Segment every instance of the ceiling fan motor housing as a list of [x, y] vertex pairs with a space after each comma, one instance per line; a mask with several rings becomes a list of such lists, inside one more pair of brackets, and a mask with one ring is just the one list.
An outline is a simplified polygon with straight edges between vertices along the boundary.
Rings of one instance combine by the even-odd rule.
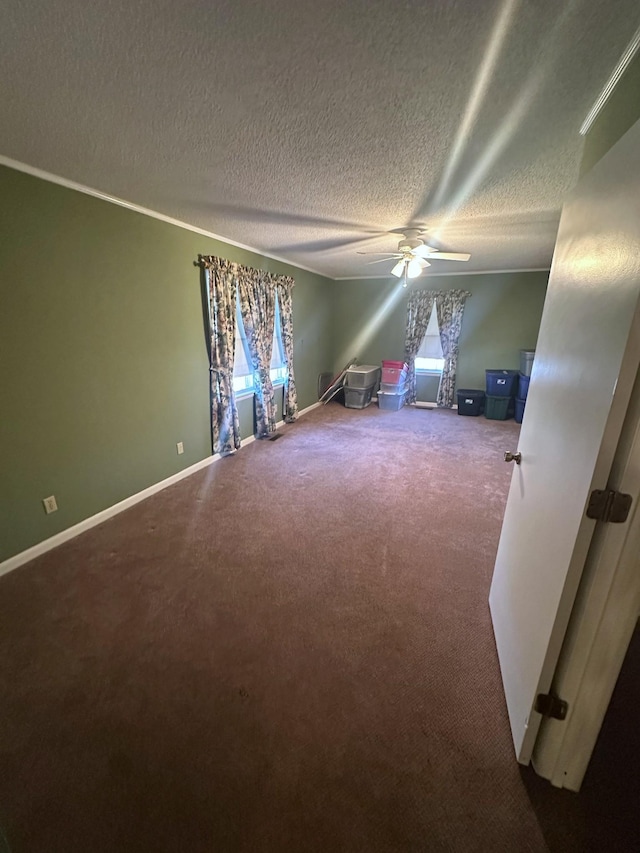
[[402, 253], [410, 252], [425, 242], [418, 236], [420, 230], [416, 229], [412, 229], [407, 232], [400, 241], [398, 247], [398, 251]]

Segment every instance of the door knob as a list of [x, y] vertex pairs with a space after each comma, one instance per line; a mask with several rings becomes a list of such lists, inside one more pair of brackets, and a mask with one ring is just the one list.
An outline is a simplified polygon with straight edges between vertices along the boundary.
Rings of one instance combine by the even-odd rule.
[[520, 466], [522, 457], [520, 452], [512, 452], [508, 451], [504, 453], [504, 462], [511, 462], [513, 461]]

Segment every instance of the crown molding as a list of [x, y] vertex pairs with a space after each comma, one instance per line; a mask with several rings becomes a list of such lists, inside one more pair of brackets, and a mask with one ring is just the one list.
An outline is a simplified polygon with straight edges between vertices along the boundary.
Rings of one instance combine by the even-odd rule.
[[[505, 269], [457, 271], [453, 272], [431, 272], [426, 275], [420, 276], [410, 280], [410, 282], [425, 281], [430, 278], [456, 276], [464, 276], [487, 275], [532, 272], [550, 272], [550, 267], [541, 267], [537, 268], [517, 268]], [[335, 281], [368, 280], [373, 280], [390, 279], [390, 274], [378, 276], [348, 276], [338, 277], [334, 279]], [[394, 277], [393, 281], [399, 280]]]

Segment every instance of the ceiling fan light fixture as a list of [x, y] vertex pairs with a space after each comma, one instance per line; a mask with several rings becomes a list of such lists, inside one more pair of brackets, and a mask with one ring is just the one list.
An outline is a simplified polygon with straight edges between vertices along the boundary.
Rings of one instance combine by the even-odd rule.
[[422, 267], [420, 263], [416, 258], [412, 258], [411, 260], [407, 262], [407, 276], [410, 278], [414, 278], [420, 275], [422, 271]]
[[400, 259], [402, 260], [398, 261], [391, 271], [392, 274], [397, 277], [401, 277], [403, 273], [405, 265], [404, 259]]

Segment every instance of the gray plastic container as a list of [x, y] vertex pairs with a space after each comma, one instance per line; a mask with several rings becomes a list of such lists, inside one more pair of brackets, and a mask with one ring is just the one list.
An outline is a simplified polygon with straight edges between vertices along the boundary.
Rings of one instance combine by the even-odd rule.
[[344, 388], [345, 400], [345, 407], [357, 409], [362, 409], [366, 407], [371, 403], [375, 385], [371, 385], [366, 388], [361, 388], [345, 386]]
[[346, 373], [345, 382], [345, 386], [351, 388], [358, 388], [362, 389], [374, 386], [379, 382], [380, 374], [380, 367], [373, 365], [357, 365], [349, 368]]
[[535, 353], [535, 350], [520, 350], [520, 373], [527, 377], [531, 375]]

